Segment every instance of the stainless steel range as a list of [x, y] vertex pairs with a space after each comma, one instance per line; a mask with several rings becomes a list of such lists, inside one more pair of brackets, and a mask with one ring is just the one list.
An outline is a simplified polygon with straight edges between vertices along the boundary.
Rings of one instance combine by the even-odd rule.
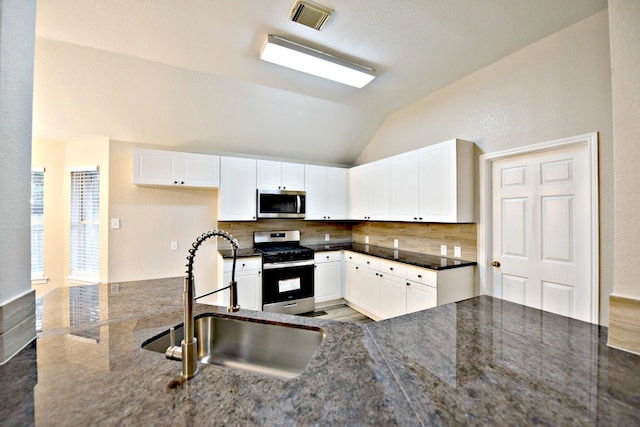
[[254, 245], [257, 250], [262, 253], [263, 267], [262, 291], [263, 311], [292, 314], [309, 312], [314, 310], [314, 250], [300, 245], [300, 231], [289, 231], [254, 232]]

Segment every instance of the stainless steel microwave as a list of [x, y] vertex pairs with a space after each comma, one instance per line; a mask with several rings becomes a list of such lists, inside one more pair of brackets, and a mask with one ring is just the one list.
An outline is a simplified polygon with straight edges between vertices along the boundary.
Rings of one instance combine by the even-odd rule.
[[257, 189], [257, 218], [305, 218], [306, 212], [306, 193], [302, 191], [274, 190], [263, 190]]

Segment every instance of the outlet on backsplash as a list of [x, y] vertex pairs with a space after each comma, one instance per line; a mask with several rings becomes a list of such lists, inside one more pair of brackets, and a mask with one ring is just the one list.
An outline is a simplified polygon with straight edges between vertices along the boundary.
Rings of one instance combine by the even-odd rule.
[[369, 244], [369, 237], [367, 234], [365, 237], [365, 244]]
[[394, 239], [393, 241], [393, 245], [394, 249], [398, 249], [399, 246], [398, 239]]
[[459, 246], [454, 246], [454, 257], [456, 257], [460, 258], [461, 256], [461, 247]]
[[447, 245], [441, 245], [440, 248], [440, 254], [444, 256], [448, 255], [447, 254]]

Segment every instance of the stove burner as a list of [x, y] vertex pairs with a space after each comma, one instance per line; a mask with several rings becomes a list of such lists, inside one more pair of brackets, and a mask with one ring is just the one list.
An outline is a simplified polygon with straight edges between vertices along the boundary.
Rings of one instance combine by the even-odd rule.
[[254, 232], [254, 244], [256, 249], [263, 254], [263, 263], [274, 263], [314, 259], [314, 250], [303, 246], [299, 245], [300, 235], [299, 231], [284, 231], [282, 232]]

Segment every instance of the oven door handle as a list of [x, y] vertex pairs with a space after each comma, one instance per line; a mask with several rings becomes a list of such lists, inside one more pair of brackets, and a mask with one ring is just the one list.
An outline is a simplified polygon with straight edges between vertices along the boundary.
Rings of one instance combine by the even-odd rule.
[[294, 267], [313, 266], [316, 262], [313, 260], [305, 260], [301, 261], [280, 262], [276, 263], [267, 263], [263, 264], [263, 269], [265, 270], [280, 269]]

